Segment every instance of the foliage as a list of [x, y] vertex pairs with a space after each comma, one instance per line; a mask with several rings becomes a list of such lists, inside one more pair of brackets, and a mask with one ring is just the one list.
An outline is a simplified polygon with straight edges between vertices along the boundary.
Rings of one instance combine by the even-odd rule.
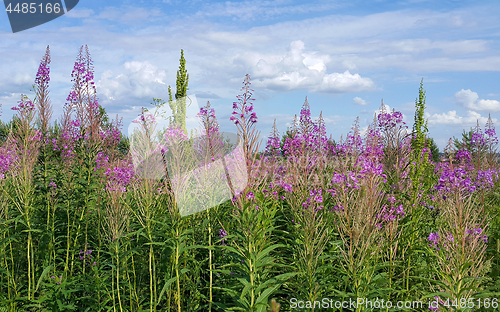
[[431, 156], [434, 163], [438, 163], [440, 160], [440, 152], [438, 147], [436, 143], [433, 138], [427, 138], [426, 141], [426, 146], [428, 146], [429, 147]]
[[[110, 120], [104, 108], [98, 105], [89, 48], [81, 47], [72, 75], [73, 84], [63, 118], [50, 127], [49, 74], [50, 49], [42, 59], [34, 86], [34, 101], [22, 95], [11, 121], [0, 126], [0, 311], [316, 311], [328, 304], [328, 311], [378, 311], [369, 303], [341, 308], [336, 302], [362, 299], [373, 302], [421, 301], [423, 306], [407, 310], [478, 311], [479, 307], [453, 307], [462, 303], [479, 302], [499, 296], [500, 231], [497, 138], [491, 117], [482, 131], [479, 125], [454, 148], [452, 140], [440, 161], [435, 143], [428, 135], [424, 119], [425, 93], [421, 83], [413, 130], [409, 132], [400, 111], [386, 112], [383, 103], [364, 135], [357, 119], [350, 132], [339, 140], [328, 139], [322, 115], [313, 120], [307, 99], [284, 136], [273, 126], [264, 153], [257, 155], [259, 140], [249, 75], [245, 79], [231, 118], [237, 127], [241, 144], [231, 144], [221, 134], [215, 111], [209, 103], [200, 109], [201, 136], [188, 138], [179, 124], [158, 131], [162, 143], [148, 135], [156, 126], [153, 115], [145, 110], [140, 114], [138, 132], [129, 138], [120, 134], [121, 120]], [[139, 138], [150, 139], [143, 142], [149, 157], [135, 164], [140, 147], [128, 143]], [[187, 73], [179, 70], [180, 94], [187, 89]], [[166, 104], [155, 98], [154, 105]]]
[[169, 105], [172, 111], [173, 117], [171, 124], [177, 125], [187, 133], [186, 124], [186, 115], [187, 95], [189, 76], [185, 67], [186, 61], [184, 57], [184, 53], [181, 48], [181, 55], [179, 69], [177, 72], [176, 86], [175, 101], [173, 99], [170, 85], [168, 88], [169, 94]]

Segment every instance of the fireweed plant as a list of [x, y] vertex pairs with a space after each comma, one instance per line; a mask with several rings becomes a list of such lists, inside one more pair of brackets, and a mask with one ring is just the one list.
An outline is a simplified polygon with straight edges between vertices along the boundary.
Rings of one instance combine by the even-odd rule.
[[[281, 135], [274, 124], [263, 152], [259, 153], [259, 133], [254, 129], [258, 120], [248, 74], [230, 115], [239, 139], [232, 143], [220, 130], [215, 109], [208, 104], [199, 110], [200, 131], [188, 137], [180, 124], [172, 123], [167, 129], [159, 129], [156, 112], [144, 109], [137, 120], [136, 131], [127, 138], [121, 134], [121, 120], [108, 121], [104, 108], [99, 105], [89, 47], [81, 46], [72, 71], [72, 85], [60, 120], [52, 122], [52, 100], [49, 95], [51, 57], [48, 46], [35, 76], [33, 100], [22, 94], [11, 123], [0, 124], [2, 139], [0, 151], [0, 311], [319, 311], [321, 299], [420, 300], [425, 304], [412, 311], [479, 311], [461, 303], [500, 297], [500, 242], [498, 140], [492, 118], [451, 142], [439, 159], [431, 155], [425, 119], [425, 92], [421, 83], [413, 126], [409, 128], [398, 110], [386, 111], [383, 104], [363, 134], [357, 119], [350, 132], [337, 141], [327, 138], [324, 116], [313, 117], [307, 98], [287, 131]], [[304, 309], [293, 309], [293, 299], [304, 301]], [[354, 311], [375, 311], [370, 306], [358, 305]], [[354, 310], [328, 307], [329, 312]], [[490, 300], [490, 308], [498, 309], [494, 300]]]

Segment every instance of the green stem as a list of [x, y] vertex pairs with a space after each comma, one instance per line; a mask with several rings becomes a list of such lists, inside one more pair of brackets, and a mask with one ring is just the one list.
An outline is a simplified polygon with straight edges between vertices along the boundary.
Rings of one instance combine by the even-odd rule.
[[176, 276], [177, 292], [177, 302], [178, 312], [181, 312], [181, 299], [180, 284], [179, 265], [180, 252], [179, 243], [180, 238], [179, 237], [179, 228], [177, 224], [176, 229], [176, 246], [175, 265]]
[[210, 275], [209, 296], [209, 312], [213, 311], [212, 310], [213, 295], [212, 291], [213, 285], [213, 280], [212, 259], [212, 248], [211, 250], [212, 244], [211, 238], [212, 236], [212, 229], [210, 221], [210, 214], [208, 209], [207, 212], [208, 222], [209, 238], [208, 236], [209, 244], [209, 269]]
[[15, 274], [14, 267], [15, 269], [14, 263], [15, 265], [14, 260], [13, 253], [12, 242], [9, 242], [10, 248], [10, 252], [12, 267], [12, 274], [14, 290], [17, 298], [18, 293], [17, 292], [17, 287], [15, 281]]
[[123, 311], [120, 294], [120, 285], [119, 280], [120, 274], [119, 270], [120, 266], [119, 255], [118, 240], [116, 237], [115, 241], [115, 245], [116, 261], [116, 283], [117, 289], [116, 287], [117, 293], [117, 294], [120, 310], [121, 312]]
[[[112, 281], [112, 286], [111, 291], [113, 303], [113, 311], [116, 312], [116, 301], [115, 297], [114, 284], [115, 280], [113, 275], [111, 279]], [[113, 274], [115, 270], [113, 268], [112, 270], [112, 274]]]
[[[31, 249], [31, 231], [28, 232], [27, 248], [27, 252], [28, 268], [28, 300], [31, 300], [31, 287], [32, 283], [31, 274], [32, 269], [31, 264], [31, 253], [30, 255]], [[28, 231], [29, 229], [29, 222], [28, 224]]]
[[[152, 244], [149, 245], [149, 263], [150, 283], [150, 311], [155, 311], [155, 307], [156, 305], [154, 303], [155, 299], [153, 287], [153, 270], [152, 266], [153, 260], [153, 249]], [[151, 235], [149, 235], [150, 240], [150, 244], [151, 242]]]
[[135, 266], [134, 257], [132, 253], [131, 258], [132, 264], [132, 268], [134, 279], [134, 284], [133, 286], [134, 290], [134, 294], [136, 302], [137, 307], [139, 307], [139, 300], [137, 292], [137, 278], [135, 268]]
[[71, 242], [70, 229], [71, 224], [70, 221], [69, 202], [68, 200], [67, 211], [67, 243], [66, 253], [65, 270], [66, 278], [68, 277], [69, 265], [69, 254]]

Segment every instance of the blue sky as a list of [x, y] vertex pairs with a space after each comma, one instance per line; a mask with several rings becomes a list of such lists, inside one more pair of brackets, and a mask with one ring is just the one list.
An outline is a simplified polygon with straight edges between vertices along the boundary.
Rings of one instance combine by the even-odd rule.
[[39, 63], [49, 44], [52, 56], [50, 94], [54, 108], [53, 118], [60, 118], [66, 98], [71, 88], [71, 71], [80, 46], [87, 44], [94, 62], [98, 99], [111, 117], [123, 116], [124, 132], [143, 107], [150, 107], [153, 98], [168, 98], [168, 85], [174, 86], [179, 63], [180, 49], [184, 50], [189, 75], [189, 92], [201, 107], [209, 100], [215, 109], [223, 131], [237, 131], [229, 120], [232, 105], [240, 91], [245, 74], [251, 74], [259, 130], [264, 140], [270, 132], [275, 118], [281, 133], [285, 132], [307, 97], [314, 117], [323, 114], [329, 135], [337, 140], [348, 132], [358, 115], [363, 128], [369, 124], [382, 99], [386, 105], [402, 112], [410, 128], [413, 123], [414, 105], [421, 78], [427, 93], [426, 108], [430, 134], [442, 150], [450, 137], [458, 137], [478, 122], [483, 128], [490, 113], [496, 126], [500, 126], [500, 6], [497, 1], [427, 1], [423, 0], [391, 1], [327, 1], [315, 0], [304, 2], [289, 0], [265, 1], [209, 1], [189, 0], [109, 1], [81, 0], [77, 7], [61, 17], [40, 26], [12, 34], [6, 13], [0, 13], [0, 101], [3, 105], [2, 120], [7, 122], [12, 116], [11, 107], [16, 105], [22, 92], [33, 99], [31, 89]]

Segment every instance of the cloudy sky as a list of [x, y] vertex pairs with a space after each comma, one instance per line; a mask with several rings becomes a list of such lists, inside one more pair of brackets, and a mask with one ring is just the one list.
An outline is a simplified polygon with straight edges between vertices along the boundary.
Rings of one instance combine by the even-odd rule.
[[140, 112], [142, 107], [151, 107], [152, 98], [168, 98], [168, 85], [174, 86], [179, 63], [180, 49], [184, 50], [189, 76], [189, 93], [199, 107], [210, 101], [216, 112], [223, 131], [236, 131], [229, 120], [232, 105], [240, 91], [245, 74], [250, 74], [255, 98], [255, 110], [259, 118], [258, 127], [264, 139], [269, 133], [275, 118], [282, 134], [308, 97], [313, 117], [323, 113], [328, 132], [337, 140], [348, 132], [358, 115], [363, 128], [370, 123], [381, 102], [403, 113], [410, 128], [413, 123], [414, 104], [422, 77], [427, 95], [426, 115], [430, 132], [442, 150], [450, 137], [457, 137], [478, 123], [484, 127], [489, 114], [500, 127], [500, 6], [497, 1], [419, 0], [386, 1], [324, 0], [298, 1], [292, 0], [216, 1], [182, 0], [115, 1], [80, 0], [79, 4], [70, 12], [48, 23], [13, 34], [6, 13], [0, 14], [0, 101], [3, 105], [2, 120], [7, 122], [12, 116], [11, 107], [16, 105], [22, 92], [33, 98], [31, 90], [39, 63], [49, 44], [52, 56], [50, 93], [54, 109], [54, 118], [60, 118], [62, 107], [71, 88], [71, 73], [79, 48], [87, 44], [94, 63], [98, 99], [110, 115], [123, 117], [125, 134], [130, 123]]

